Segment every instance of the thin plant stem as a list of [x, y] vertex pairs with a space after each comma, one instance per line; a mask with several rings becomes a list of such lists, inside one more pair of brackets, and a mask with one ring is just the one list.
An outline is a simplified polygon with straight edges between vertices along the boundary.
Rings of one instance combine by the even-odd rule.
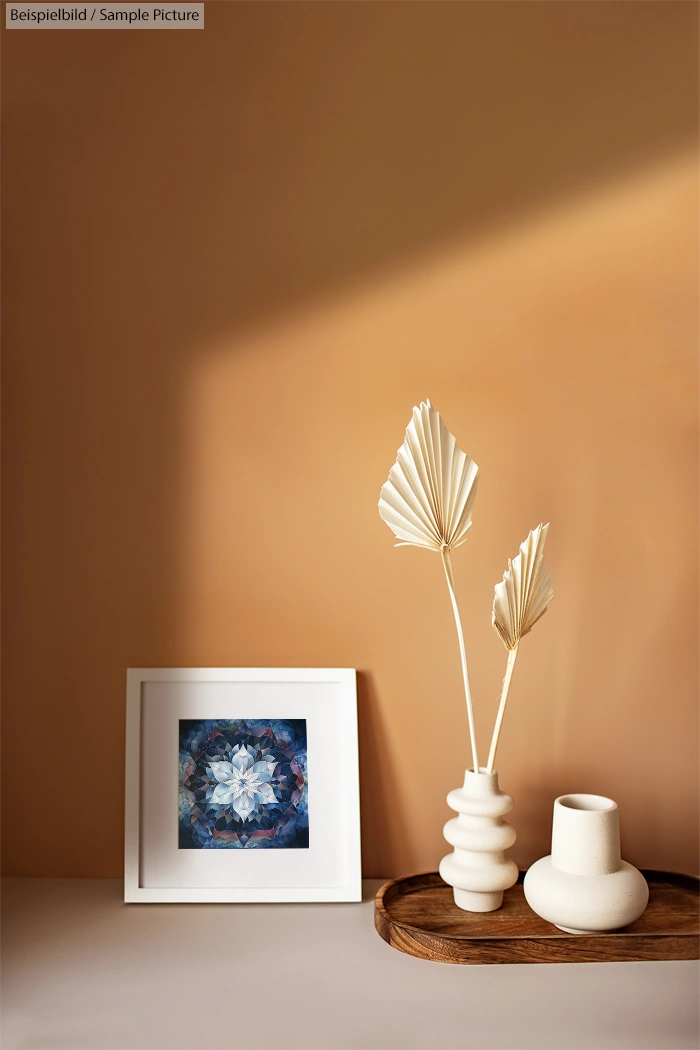
[[518, 649], [517, 645], [515, 648], [508, 651], [508, 657], [506, 670], [503, 682], [502, 692], [492, 738], [486, 769], [488, 773], [493, 773], [496, 752], [509, 691], [512, 676]]
[[469, 682], [466, 654], [463, 634], [456, 594], [453, 570], [450, 557], [449, 548], [445, 547], [441, 550], [442, 559], [445, 572], [457, 630], [465, 694], [468, 718], [473, 767], [476, 774], [480, 771], [478, 761], [473, 710]]

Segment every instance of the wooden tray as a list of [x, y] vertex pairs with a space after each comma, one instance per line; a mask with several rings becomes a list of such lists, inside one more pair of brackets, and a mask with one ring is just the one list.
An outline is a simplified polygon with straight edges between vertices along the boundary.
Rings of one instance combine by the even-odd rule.
[[375, 927], [382, 938], [399, 951], [424, 959], [459, 964], [539, 963], [663, 960], [686, 960], [700, 958], [700, 926], [698, 912], [699, 880], [691, 876], [648, 870], [643, 872], [650, 889], [649, 905], [641, 918], [622, 930], [611, 933], [575, 935], [565, 933], [533, 913], [524, 899], [521, 871], [517, 885], [505, 893], [502, 909], [484, 914], [465, 912], [454, 905], [451, 887], [444, 883], [437, 872], [419, 874], [391, 881], [380, 888], [375, 899]]

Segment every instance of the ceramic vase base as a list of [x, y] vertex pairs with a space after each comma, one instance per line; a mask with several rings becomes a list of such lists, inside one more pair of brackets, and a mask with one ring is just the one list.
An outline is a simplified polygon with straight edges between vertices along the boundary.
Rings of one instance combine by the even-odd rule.
[[503, 898], [503, 891], [489, 892], [480, 892], [463, 890], [454, 887], [453, 891], [455, 904], [463, 910], [474, 912], [489, 912], [497, 910], [502, 906]]
[[570, 934], [579, 935], [587, 935], [599, 934], [601, 931], [595, 931], [579, 929], [570, 928], [554, 924], [556, 928], [562, 931]]

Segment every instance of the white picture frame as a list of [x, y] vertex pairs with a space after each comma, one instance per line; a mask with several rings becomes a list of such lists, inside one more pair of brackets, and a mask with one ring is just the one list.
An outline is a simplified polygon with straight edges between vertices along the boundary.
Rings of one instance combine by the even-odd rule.
[[[125, 862], [124, 897], [126, 903], [229, 902], [318, 902], [361, 901], [360, 830], [356, 676], [354, 668], [130, 668], [127, 673]], [[218, 720], [229, 720], [236, 731], [242, 723], [301, 726], [308, 752], [308, 775], [301, 773], [308, 832], [302, 848], [205, 848], [193, 847], [186, 808], [195, 797], [185, 791], [188, 751], [181, 766], [180, 732], [206, 732]], [[179, 805], [185, 806], [186, 817], [180, 822]], [[237, 811], [229, 820], [240, 821]]]

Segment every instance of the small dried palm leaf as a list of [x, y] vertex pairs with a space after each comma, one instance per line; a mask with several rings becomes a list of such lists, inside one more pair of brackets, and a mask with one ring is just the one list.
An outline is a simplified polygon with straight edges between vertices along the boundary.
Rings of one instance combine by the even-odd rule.
[[438, 551], [451, 549], [463, 543], [471, 524], [471, 514], [476, 492], [478, 467], [458, 446], [437, 412], [428, 401], [415, 408], [396, 461], [380, 493], [379, 514], [401, 542], [396, 545], [413, 545]]
[[549, 525], [538, 525], [521, 545], [519, 554], [509, 563], [502, 582], [496, 585], [492, 615], [492, 624], [508, 650], [516, 649], [521, 639], [545, 613], [554, 593], [551, 580], [544, 559], [544, 548]]

